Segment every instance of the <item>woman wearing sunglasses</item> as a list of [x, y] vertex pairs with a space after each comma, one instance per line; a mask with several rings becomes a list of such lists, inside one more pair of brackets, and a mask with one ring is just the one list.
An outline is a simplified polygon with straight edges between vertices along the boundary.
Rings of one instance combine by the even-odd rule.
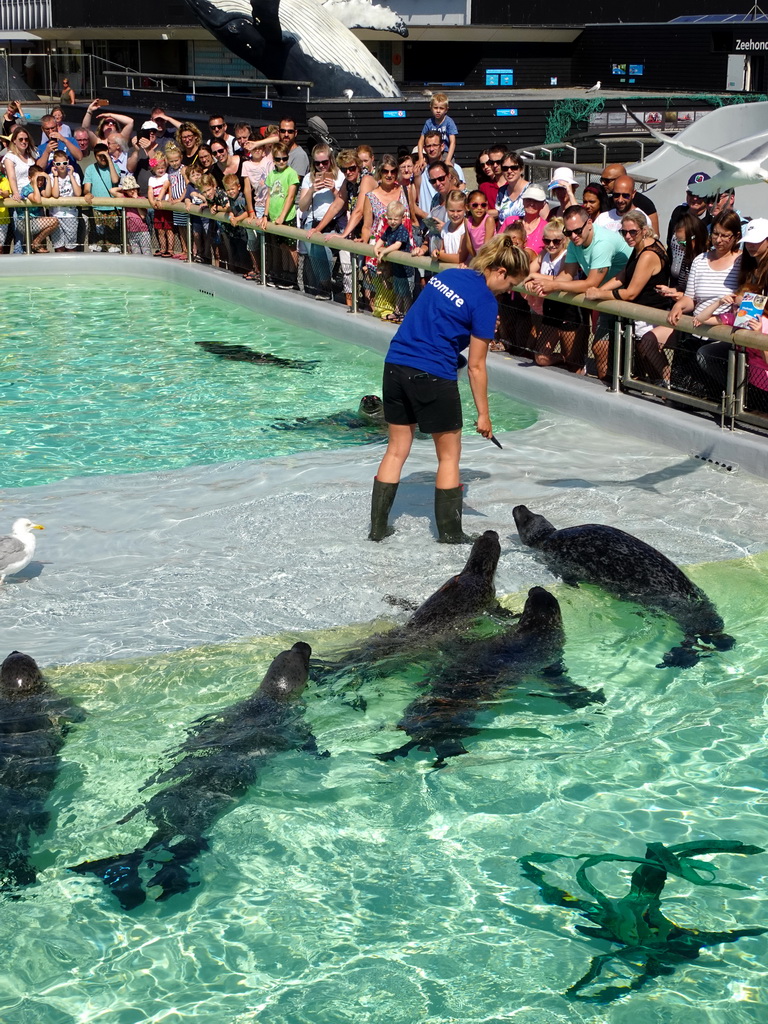
[[[302, 179], [298, 203], [300, 226], [306, 229], [316, 228], [324, 219], [326, 214], [336, 200], [344, 182], [344, 175], [339, 169], [331, 151], [326, 144], [318, 144], [312, 149], [310, 170]], [[316, 298], [327, 299], [332, 298], [332, 282], [333, 250], [320, 245], [309, 245], [299, 242], [299, 253], [303, 258], [303, 288], [309, 294], [314, 294]]]
[[[671, 302], [657, 290], [669, 283], [670, 263], [667, 251], [654, 232], [644, 213], [639, 210], [630, 210], [622, 216], [620, 233], [633, 250], [624, 269], [613, 278], [600, 286], [589, 288], [585, 294], [587, 300], [616, 299], [637, 303], [644, 306], [667, 311]], [[634, 322], [634, 336], [639, 341], [638, 352], [642, 362], [643, 353], [650, 353], [657, 357], [673, 333], [672, 327], [659, 326], [638, 320]], [[659, 376], [658, 370], [651, 368], [654, 378]]]
[[496, 209], [498, 213], [498, 223], [502, 224], [512, 216], [523, 217], [524, 209], [522, 197], [531, 183], [522, 176], [525, 165], [523, 159], [516, 153], [510, 152], [505, 155], [501, 166], [504, 182], [499, 189], [496, 199]]

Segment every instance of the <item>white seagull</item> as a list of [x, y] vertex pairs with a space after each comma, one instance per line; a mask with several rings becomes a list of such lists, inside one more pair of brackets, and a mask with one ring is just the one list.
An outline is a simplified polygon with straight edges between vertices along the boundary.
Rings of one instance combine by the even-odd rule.
[[599, 79], [594, 85], [584, 90], [588, 93], [594, 93], [600, 91], [601, 87], [601, 82]]
[[0, 536], [0, 584], [3, 583], [6, 575], [17, 573], [27, 566], [32, 559], [35, 549], [35, 537], [31, 531], [44, 529], [43, 525], [32, 523], [29, 519], [19, 518], [13, 522], [11, 535]]
[[757, 147], [746, 154], [742, 160], [736, 161], [695, 147], [675, 138], [671, 138], [643, 123], [638, 117], [622, 104], [624, 110], [630, 116], [656, 139], [697, 160], [704, 160], [715, 164], [720, 171], [704, 182], [688, 186], [689, 190], [698, 196], [709, 196], [739, 186], [764, 183], [768, 182], [768, 167], [765, 162], [768, 157], [768, 142], [763, 142]]

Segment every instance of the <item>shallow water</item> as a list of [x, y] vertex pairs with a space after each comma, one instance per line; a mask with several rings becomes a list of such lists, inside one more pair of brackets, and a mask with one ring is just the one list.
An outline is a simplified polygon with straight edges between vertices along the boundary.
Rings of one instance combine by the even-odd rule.
[[[319, 656], [342, 650], [372, 630], [406, 618], [383, 600], [390, 593], [419, 602], [462, 566], [467, 550], [434, 545], [431, 512], [434, 458], [431, 442], [417, 442], [394, 509], [395, 536], [376, 546], [365, 541], [368, 493], [381, 450], [376, 445], [209, 465], [193, 456], [181, 468], [81, 476], [0, 490], [4, 520], [26, 514], [47, 526], [25, 578], [0, 588], [4, 643], [38, 657], [54, 685], [83, 704], [89, 717], [69, 735], [51, 805], [55, 818], [34, 853], [40, 879], [16, 901], [0, 897], [0, 941], [4, 950], [0, 1013], [3, 1024], [185, 1024], [381, 1024], [462, 1024], [600, 1022], [604, 1024], [759, 1024], [768, 998], [766, 935], [716, 947], [609, 1007], [569, 1001], [562, 994], [609, 945], [575, 932], [578, 915], [546, 905], [515, 859], [531, 852], [643, 854], [645, 844], [728, 838], [768, 848], [765, 802], [768, 564], [764, 522], [768, 485], [742, 474], [728, 475], [657, 446], [605, 435], [544, 413], [516, 432], [498, 431], [505, 450], [466, 437], [467, 528], [499, 530], [503, 544], [497, 584], [506, 604], [519, 611], [529, 586], [546, 584], [562, 603], [568, 673], [580, 685], [605, 691], [606, 704], [576, 711], [521, 688], [482, 713], [464, 754], [435, 773], [429, 752], [385, 764], [372, 757], [405, 741], [395, 725], [429, 666], [364, 683], [355, 706], [313, 681], [305, 694], [306, 716], [327, 759], [296, 752], [275, 757], [236, 808], [214, 825], [193, 891], [125, 914], [99, 880], [66, 871], [69, 865], [142, 846], [152, 830], [143, 813], [117, 825], [144, 797], [139, 788], [181, 741], [192, 720], [251, 693], [277, 651], [305, 638]], [[717, 605], [738, 645], [685, 671], [654, 668], [680, 636], [674, 624], [607, 597], [598, 588], [559, 585], [517, 539], [510, 509], [522, 501], [560, 526], [592, 521], [622, 526], [685, 565]], [[764, 926], [768, 854], [712, 858], [722, 880], [750, 886], [746, 891], [698, 887], [670, 878], [663, 894], [666, 915], [684, 925], [710, 930]], [[627, 891], [629, 870], [595, 872], [599, 886], [617, 897]], [[580, 895], [567, 861], [547, 872], [553, 882]]]
[[[376, 441], [377, 436], [331, 424], [310, 431], [296, 420], [327, 417], [340, 412], [356, 412], [361, 397], [381, 390], [381, 358], [371, 351], [296, 328], [196, 292], [159, 282], [110, 279], [67, 289], [60, 278], [35, 278], [33, 285], [14, 279], [6, 281], [6, 316], [13, 325], [13, 345], [0, 358], [0, 395], [4, 456], [0, 465], [0, 487], [38, 484], [84, 474], [156, 471], [196, 464], [255, 458]], [[303, 369], [227, 360], [202, 348], [198, 342], [215, 342], [308, 363]], [[498, 395], [496, 407], [498, 429], [513, 430], [535, 422], [535, 410]], [[467, 424], [475, 422], [468, 386], [462, 390]]]

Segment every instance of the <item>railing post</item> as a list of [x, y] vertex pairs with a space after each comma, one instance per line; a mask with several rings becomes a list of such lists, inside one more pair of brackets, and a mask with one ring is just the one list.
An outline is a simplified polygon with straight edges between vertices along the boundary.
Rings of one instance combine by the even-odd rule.
[[744, 396], [748, 381], [748, 373], [746, 355], [743, 350], [739, 350], [737, 353], [735, 398], [734, 405], [734, 418], [740, 415], [744, 412]]
[[351, 282], [352, 296], [351, 312], [356, 315], [359, 311], [358, 306], [359, 282], [359, 265], [358, 258], [356, 253], [350, 253]]
[[266, 235], [263, 231], [259, 231], [258, 235], [259, 241], [259, 257], [260, 281], [262, 286], [266, 286], [267, 275], [266, 272]]
[[128, 250], [127, 224], [126, 211], [125, 207], [120, 207], [121, 221], [121, 239], [122, 251], [124, 255], [127, 254]]
[[31, 254], [31, 236], [30, 219], [29, 208], [25, 207], [24, 212], [25, 245], [27, 254]]
[[631, 380], [632, 372], [632, 366], [634, 354], [634, 335], [633, 326], [631, 321], [627, 321], [624, 327], [624, 336], [623, 367], [622, 378], [625, 382]]
[[187, 260], [188, 263], [193, 262], [193, 236], [191, 220], [191, 216], [188, 216], [186, 227]]
[[723, 405], [723, 419], [729, 418], [731, 424], [730, 429], [734, 430], [734, 414], [735, 392], [736, 370], [736, 352], [734, 346], [730, 346], [728, 356], [727, 377]]
[[614, 329], [612, 345], [613, 353], [611, 380], [611, 393], [617, 393], [620, 391], [619, 382], [621, 367], [622, 332], [623, 330], [622, 319], [618, 316], [614, 325]]

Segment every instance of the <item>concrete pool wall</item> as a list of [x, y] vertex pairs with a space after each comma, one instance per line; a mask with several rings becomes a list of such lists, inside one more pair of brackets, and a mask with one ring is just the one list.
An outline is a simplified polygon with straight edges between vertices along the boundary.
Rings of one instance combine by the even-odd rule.
[[[533, 406], [588, 422], [593, 428], [665, 445], [676, 451], [699, 458], [731, 472], [741, 469], [768, 479], [768, 443], [764, 438], [739, 430], [723, 430], [713, 421], [623, 393], [612, 393], [596, 380], [573, 376], [561, 370], [539, 368], [521, 357], [493, 353], [489, 357], [489, 387]], [[0, 278], [29, 274], [32, 265], [41, 276], [55, 275], [77, 281], [89, 276], [114, 276], [162, 279], [282, 320], [293, 325], [373, 349], [383, 355], [396, 328], [365, 314], [350, 315], [340, 304], [317, 301], [303, 294], [264, 288], [231, 274], [209, 267], [137, 256], [123, 257], [100, 254], [60, 254], [49, 256], [17, 256], [0, 262]]]

